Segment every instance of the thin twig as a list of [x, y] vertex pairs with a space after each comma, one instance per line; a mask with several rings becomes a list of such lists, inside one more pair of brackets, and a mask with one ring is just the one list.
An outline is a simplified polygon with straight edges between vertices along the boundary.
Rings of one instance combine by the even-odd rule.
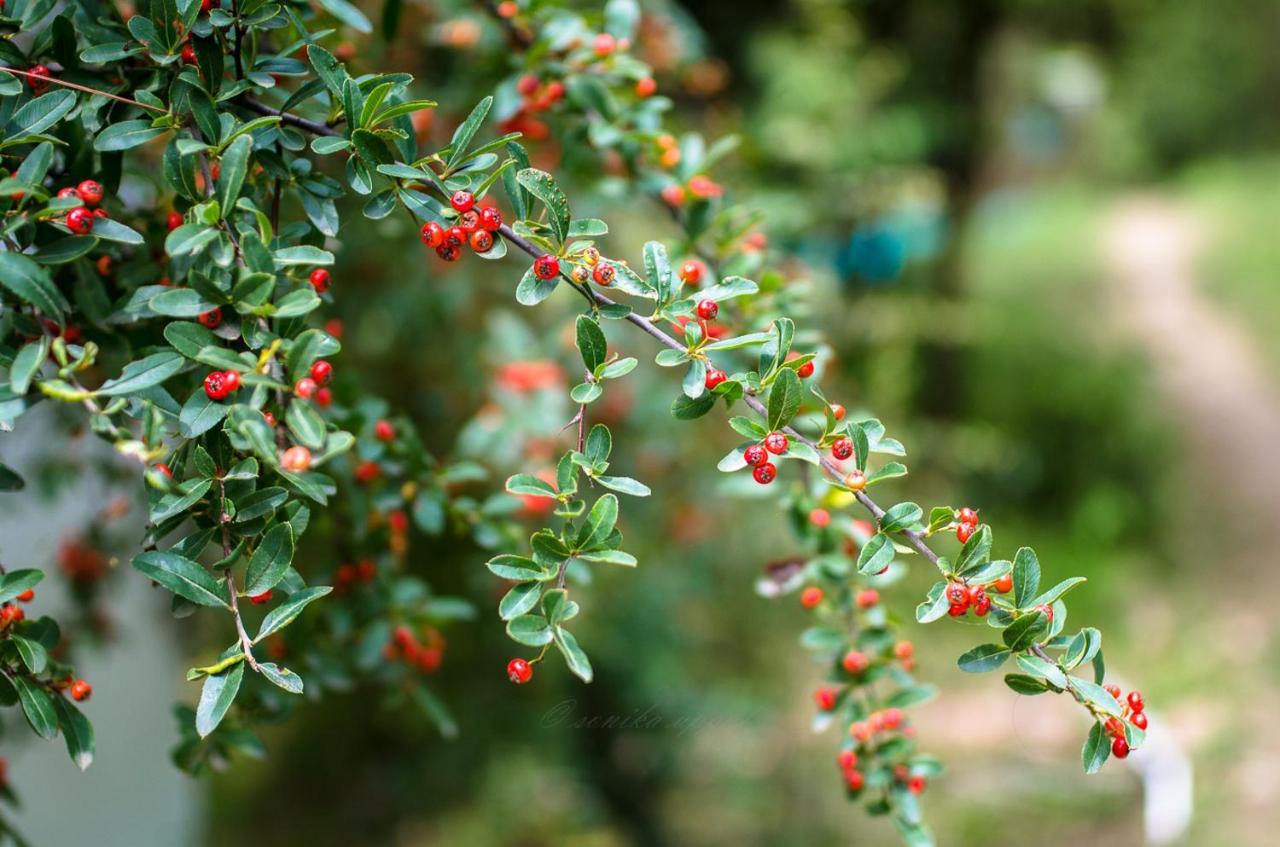
[[81, 91], [87, 93], [99, 95], [124, 103], [164, 114], [167, 114], [167, 110], [163, 108], [133, 100], [129, 98], [74, 83], [63, 80], [57, 77], [40, 75], [12, 68], [0, 66], [0, 71], [61, 86]]

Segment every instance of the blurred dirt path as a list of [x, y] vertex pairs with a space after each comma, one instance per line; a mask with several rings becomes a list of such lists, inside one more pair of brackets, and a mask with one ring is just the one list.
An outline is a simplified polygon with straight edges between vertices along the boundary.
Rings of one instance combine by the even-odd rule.
[[1118, 317], [1150, 354], [1157, 383], [1166, 396], [1190, 451], [1187, 460], [1194, 478], [1187, 481], [1200, 499], [1214, 502], [1245, 547], [1236, 551], [1237, 567], [1250, 566], [1256, 577], [1258, 565], [1270, 561], [1280, 523], [1280, 502], [1275, 484], [1280, 477], [1280, 387], [1271, 379], [1249, 333], [1218, 306], [1196, 283], [1196, 261], [1209, 236], [1208, 228], [1190, 211], [1158, 196], [1139, 196], [1121, 200], [1105, 223], [1102, 245], [1113, 285]]

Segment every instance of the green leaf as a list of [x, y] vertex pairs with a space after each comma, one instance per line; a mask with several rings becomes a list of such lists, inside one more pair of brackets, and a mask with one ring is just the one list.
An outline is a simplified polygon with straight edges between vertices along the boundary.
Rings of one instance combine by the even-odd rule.
[[1102, 722], [1095, 722], [1090, 729], [1082, 749], [1082, 762], [1085, 773], [1090, 774], [1097, 773], [1107, 760], [1110, 754], [1111, 741], [1105, 732]]
[[539, 304], [553, 293], [559, 282], [559, 276], [544, 280], [535, 273], [531, 266], [523, 276], [517, 286], [516, 293], [516, 299], [521, 305], [532, 306]]
[[[93, 236], [81, 236], [73, 235], [39, 246], [30, 256], [36, 261], [44, 265], [64, 264], [89, 253], [99, 244], [98, 239]], [[98, 219], [96, 223], [101, 224], [104, 219]]]
[[1078, 576], [1069, 578], [1060, 582], [1033, 599], [1027, 604], [1032, 607], [1043, 605], [1051, 605], [1071, 589], [1087, 581], [1087, 578]]
[[103, 384], [95, 393], [104, 396], [115, 396], [136, 393], [161, 383], [187, 366], [186, 362], [180, 354], [170, 349], [144, 357], [125, 366], [120, 376]]
[[258, 663], [258, 670], [272, 683], [286, 692], [294, 694], [302, 694], [304, 690], [304, 685], [302, 677], [287, 668], [270, 663]]
[[534, 168], [527, 168], [518, 172], [516, 176], [517, 182], [537, 198], [548, 208], [549, 222], [556, 236], [557, 242], [562, 244], [566, 240], [571, 219], [570, 207], [567, 199], [550, 174]]
[[709, 412], [714, 406], [716, 402], [716, 395], [708, 391], [696, 398], [690, 398], [682, 393], [672, 404], [671, 413], [677, 420], [691, 420], [701, 417]]
[[1001, 666], [1011, 656], [1011, 651], [1005, 646], [990, 643], [977, 646], [961, 655], [958, 660], [958, 665], [961, 670], [968, 673], [979, 673], [992, 671]]
[[1045, 682], [1035, 677], [1024, 674], [1006, 674], [1004, 681], [1010, 689], [1021, 695], [1028, 696], [1033, 696], [1045, 693], [1050, 690]]
[[212, 607], [230, 608], [222, 595], [222, 590], [217, 580], [199, 564], [174, 553], [153, 551], [139, 554], [132, 559], [132, 566], [170, 591], [197, 604]]
[[181, 256], [195, 253], [219, 237], [220, 232], [217, 228], [200, 223], [185, 223], [167, 234], [164, 244], [166, 253], [172, 256]]
[[505, 487], [506, 491], [513, 494], [550, 497], [554, 497], [558, 494], [553, 486], [541, 479], [529, 474], [517, 474], [508, 478]]
[[51, 739], [57, 735], [58, 723], [54, 703], [50, 695], [34, 682], [23, 676], [15, 675], [11, 680], [18, 693], [24, 713], [32, 729], [42, 738]]
[[501, 554], [491, 559], [486, 563], [486, 567], [494, 574], [504, 579], [521, 582], [543, 580], [548, 574], [532, 559], [512, 554]]
[[80, 710], [64, 698], [54, 698], [54, 705], [57, 712], [58, 721], [71, 759], [83, 773], [92, 763], [95, 752], [95, 738], [92, 725]]
[[638, 563], [634, 556], [621, 550], [614, 550], [607, 549], [582, 553], [577, 557], [585, 562], [617, 565], [627, 567], [635, 567]]
[[100, 152], [111, 152], [127, 150], [145, 143], [167, 133], [170, 129], [163, 127], [153, 127], [150, 121], [139, 119], [110, 124], [94, 138], [94, 149]]
[[593, 671], [589, 659], [578, 643], [575, 637], [567, 630], [558, 626], [555, 630], [554, 640], [563, 655], [570, 670], [585, 682], [590, 683], [593, 677]]
[[301, 612], [311, 602], [330, 593], [333, 588], [326, 586], [319, 586], [304, 589], [289, 596], [285, 602], [271, 611], [264, 619], [254, 640], [255, 645], [266, 637], [288, 626]]
[[243, 134], [230, 144], [221, 157], [221, 167], [218, 179], [218, 195], [224, 219], [230, 214], [240, 193], [248, 168], [249, 157], [252, 149], [252, 138]]
[[10, 640], [16, 648], [23, 663], [31, 673], [38, 674], [44, 671], [48, 661], [48, 655], [44, 646], [38, 642], [16, 634], [10, 636]]
[[1005, 643], [1014, 651], [1024, 650], [1035, 644], [1038, 639], [1044, 635], [1048, 627], [1047, 618], [1039, 611], [1021, 616], [1003, 631], [1002, 637]]
[[38, 135], [53, 126], [76, 106], [76, 93], [63, 87], [30, 100], [15, 112], [10, 120], [6, 129], [11, 136], [28, 135]]
[[908, 475], [908, 469], [900, 463], [894, 462], [889, 462], [867, 476], [866, 483], [869, 486], [888, 479], [901, 477]]
[[325, 422], [317, 410], [305, 401], [295, 399], [290, 403], [285, 416], [286, 425], [300, 443], [314, 450], [322, 449], [325, 445], [327, 430]]
[[920, 522], [923, 517], [923, 512], [920, 506], [911, 502], [903, 502], [890, 507], [880, 519], [880, 532], [885, 533], [892, 533], [911, 528]]
[[770, 389], [768, 400], [768, 413], [769, 429], [776, 431], [789, 424], [799, 410], [803, 390], [798, 377], [794, 370], [787, 369], [780, 372]]
[[1035, 655], [1019, 655], [1016, 661], [1020, 668], [1032, 675], [1043, 678], [1058, 689], [1064, 689], [1067, 685], [1067, 678], [1065, 673], [1057, 666]]
[[288, 524], [276, 524], [264, 534], [250, 560], [245, 577], [245, 593], [251, 597], [261, 594], [273, 588], [281, 581], [292, 562], [294, 554], [294, 541], [292, 531]]
[[602, 547], [613, 531], [618, 514], [618, 500], [613, 494], [604, 494], [597, 500], [590, 511], [580, 532], [577, 546], [579, 550], [590, 551]]
[[884, 570], [894, 559], [895, 551], [892, 541], [887, 535], [882, 532], [874, 535], [861, 549], [857, 562], [858, 571], [863, 574], [877, 574]]
[[1037, 556], [1031, 548], [1023, 547], [1018, 550], [1015, 556], [1013, 569], [1014, 589], [1014, 603], [1019, 608], [1027, 608], [1033, 605], [1030, 601], [1035, 597], [1039, 587], [1041, 572]]
[[516, 642], [527, 646], [538, 647], [548, 644], [553, 640], [553, 632], [545, 617], [538, 615], [526, 614], [512, 619], [507, 624], [506, 630], [509, 637]]
[[244, 673], [244, 662], [238, 662], [226, 671], [206, 677], [196, 711], [196, 730], [201, 737], [207, 737], [221, 722], [238, 694]]
[[194, 438], [213, 428], [227, 415], [231, 408], [231, 404], [210, 399], [203, 388], [197, 388], [185, 402], [179, 414], [179, 431], [185, 438]]
[[447, 164], [447, 170], [451, 171], [465, 160], [469, 144], [487, 116], [493, 103], [493, 96], [487, 96], [477, 104], [464, 122], [457, 127], [451, 140], [451, 152]]
[[1114, 697], [1101, 686], [1077, 677], [1071, 677], [1071, 687], [1079, 699], [1092, 705], [1098, 710], [1118, 718], [1122, 717], [1123, 707]]
[[48, 317], [61, 323], [65, 312], [70, 306], [54, 284], [47, 269], [25, 255], [9, 251], [0, 251], [0, 285], [22, 300], [38, 308]]
[[95, 218], [92, 233], [94, 238], [120, 243], [135, 245], [143, 244], [145, 240], [142, 235], [135, 230], [115, 220], [108, 218]]
[[21, 569], [9, 571], [0, 577], [0, 603], [6, 603], [11, 601], [23, 592], [37, 585], [44, 578], [44, 573], [37, 569]]
[[51, 342], [47, 336], [42, 336], [39, 340], [25, 345], [18, 351], [10, 368], [10, 389], [16, 395], [20, 396], [26, 394], [30, 386], [32, 380], [48, 357]]
[[598, 475], [592, 478], [601, 485], [611, 490], [635, 496], [645, 497], [651, 495], [651, 489], [646, 485], [629, 477]]
[[524, 614], [536, 606], [541, 595], [542, 586], [539, 582], [533, 581], [518, 584], [509, 589], [499, 603], [499, 614], [501, 619], [509, 621]]
[[956, 561], [955, 571], [961, 573], [983, 563], [988, 559], [992, 544], [992, 533], [988, 525], [982, 524], [963, 546], [961, 551]]
[[415, 702], [423, 712], [435, 725], [444, 738], [451, 739], [457, 736], [459, 728], [444, 703], [422, 683], [409, 687], [410, 693]]
[[607, 341], [599, 324], [585, 314], [577, 317], [576, 328], [576, 336], [577, 344], [587, 371], [594, 373], [599, 366], [604, 363], [607, 356]]
[[319, 0], [320, 7], [343, 23], [363, 34], [368, 34], [372, 32], [372, 25], [364, 14], [355, 6], [347, 0]]

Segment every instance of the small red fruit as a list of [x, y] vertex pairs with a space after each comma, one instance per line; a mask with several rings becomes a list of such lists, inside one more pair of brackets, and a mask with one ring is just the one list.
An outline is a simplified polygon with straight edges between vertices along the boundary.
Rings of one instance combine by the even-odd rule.
[[559, 261], [557, 257], [549, 254], [544, 254], [536, 259], [533, 266], [534, 273], [539, 278], [546, 280], [555, 278], [559, 273]]
[[840, 751], [837, 758], [838, 766], [843, 770], [849, 770], [855, 768], [858, 760], [857, 752], [849, 747]]
[[822, 589], [816, 586], [809, 586], [802, 590], [800, 597], [800, 603], [803, 608], [808, 609], [814, 608], [821, 603], [824, 598], [824, 593]]
[[714, 300], [706, 299], [699, 302], [696, 308], [697, 314], [700, 319], [709, 321], [714, 319], [718, 316], [719, 306]]
[[1040, 604], [1034, 608], [1044, 615], [1047, 621], [1052, 622], [1054, 615], [1052, 607], [1046, 604]]
[[465, 228], [456, 225], [448, 228], [445, 232], [444, 245], [459, 247], [467, 243], [470, 234]]
[[225, 372], [219, 371], [208, 373], [204, 381], [204, 390], [209, 398], [216, 401], [226, 398], [232, 391], [227, 387]]
[[327, 384], [332, 379], [333, 368], [330, 363], [324, 360], [318, 360], [312, 364], [310, 371], [311, 378], [319, 385]]
[[846, 414], [846, 410], [844, 406], [837, 403], [835, 403], [830, 406], [834, 419], [838, 421], [843, 420]]
[[91, 207], [96, 206], [104, 200], [104, 189], [101, 183], [91, 179], [87, 179], [79, 183], [75, 190], [79, 197], [86, 205]]
[[851, 792], [860, 792], [863, 788], [865, 784], [865, 777], [861, 771], [854, 769], [849, 769], [844, 772], [844, 776], [847, 789]]
[[677, 208], [684, 204], [685, 196], [685, 190], [680, 184], [672, 184], [663, 188], [660, 193], [661, 198], [669, 207]]
[[74, 701], [81, 702], [87, 700], [92, 694], [92, 686], [83, 679], [78, 679], [70, 686], [70, 693]]
[[861, 470], [855, 469], [847, 474], [843, 480], [843, 484], [852, 491], [861, 491], [866, 488], [867, 480], [865, 472]]
[[865, 589], [858, 592], [856, 596], [856, 602], [859, 608], [866, 609], [873, 607], [879, 603], [879, 593], [874, 589]]
[[255, 605], [262, 605], [270, 602], [273, 594], [271, 588], [259, 594], [250, 596], [250, 601]]
[[181, 59], [183, 63], [188, 65], [196, 63], [196, 57], [193, 45], [189, 42], [183, 44], [181, 51]]
[[726, 373], [722, 370], [714, 368], [707, 369], [704, 381], [705, 388], [708, 390], [713, 390], [727, 379]]
[[979, 617], [985, 617], [988, 613], [991, 606], [991, 600], [984, 593], [979, 600], [972, 604], [975, 615]]
[[461, 214], [456, 224], [470, 234], [480, 228], [480, 218], [479, 214], [474, 208]]
[[786, 452], [789, 443], [786, 435], [777, 431], [767, 434], [763, 442], [766, 450], [775, 455], [780, 455]]
[[1013, 588], [1013, 578], [1011, 574], [1005, 574], [997, 579], [993, 584], [993, 589], [998, 593], [1009, 593]]
[[67, 199], [69, 198], [80, 199], [76, 187], [68, 186], [58, 190], [55, 196], [59, 199]]
[[826, 509], [816, 508], [810, 511], [808, 517], [809, 522], [814, 526], [820, 528], [825, 528], [829, 526], [831, 518], [830, 514]]
[[926, 784], [925, 777], [916, 775], [910, 778], [907, 783], [907, 790], [914, 795], [919, 795], [925, 790]]
[[636, 82], [634, 89], [636, 95], [641, 98], [646, 98], [651, 96], [657, 91], [657, 82], [651, 77], [645, 77]]
[[532, 669], [528, 662], [521, 658], [515, 658], [510, 660], [507, 666], [507, 673], [510, 680], [516, 684], [524, 684], [529, 682], [532, 677]]
[[914, 647], [911, 641], [899, 641], [894, 646], [894, 656], [900, 659], [908, 659], [912, 657], [914, 653]]
[[166, 464], [160, 463], [156, 463], [153, 467], [156, 472], [172, 480], [173, 476], [171, 469]]
[[516, 87], [519, 94], [526, 96], [531, 96], [536, 92], [540, 84], [539, 78], [533, 74], [526, 74], [518, 80]]
[[757, 483], [764, 485], [772, 482], [776, 477], [776, 467], [771, 463], [767, 461], [753, 468], [753, 477]]
[[296, 445], [285, 450], [281, 457], [281, 467], [285, 470], [292, 473], [299, 473], [307, 470], [310, 466], [312, 459], [310, 450], [304, 446]]
[[479, 210], [479, 225], [485, 230], [492, 232], [499, 230], [503, 222], [502, 214], [496, 207], [486, 206]]
[[47, 78], [51, 76], [49, 69], [45, 65], [37, 64], [29, 68], [27, 73], [32, 74], [27, 79], [28, 84], [33, 92], [38, 95], [46, 91], [49, 85]]
[[702, 277], [703, 273], [703, 267], [701, 263], [695, 260], [687, 260], [681, 266], [679, 272], [680, 279], [687, 284], [694, 285], [698, 283]]
[[616, 46], [616, 40], [611, 34], [605, 33], [600, 33], [594, 38], [593, 50], [596, 56], [602, 58], [606, 57], [612, 53]]
[[[1136, 728], [1146, 731], [1148, 725], [1148, 718], [1145, 712], [1137, 712], [1131, 716], [1130, 721]], [[22, 598], [20, 595], [19, 597], [20, 601]]]
[[831, 444], [831, 453], [834, 458], [841, 461], [849, 459], [853, 455], [854, 449], [854, 445], [852, 440], [846, 437], [839, 437]]
[[814, 694], [815, 703], [820, 710], [825, 711], [829, 711], [835, 708], [837, 697], [837, 693], [836, 689], [829, 687], [823, 687], [816, 690]]
[[470, 210], [474, 206], [475, 200], [474, 196], [470, 191], [460, 190], [453, 193], [450, 199], [451, 206], [459, 213], [465, 213]]
[[971, 538], [974, 533], [975, 529], [974, 525], [962, 523], [957, 526], [956, 531], [957, 540], [962, 543], [966, 543]]
[[395, 435], [395, 430], [392, 424], [386, 420], [379, 420], [375, 425], [375, 437], [381, 441], [388, 442], [394, 439]]
[[215, 329], [221, 324], [222, 318], [220, 308], [216, 308], [199, 314], [197, 319], [199, 323], [209, 329]]
[[979, 523], [979, 518], [976, 511], [968, 507], [963, 507], [958, 512], [957, 518], [961, 524], [966, 524], [975, 526]]
[[1122, 736], [1114, 739], [1111, 750], [1113, 756], [1119, 759], [1126, 759], [1130, 751], [1128, 743]]
[[453, 244], [445, 243], [436, 248], [436, 252], [439, 258], [447, 262], [452, 262], [457, 260], [461, 254], [460, 247]]
[[82, 206], [73, 209], [68, 212], [65, 219], [65, 226], [74, 233], [82, 235], [90, 233], [93, 229], [94, 217], [88, 208]]
[[806, 362], [797, 368], [796, 372], [799, 377], [803, 379], [810, 377], [814, 372], [815, 366], [812, 360]]
[[27, 603], [31, 602], [35, 598], [35, 593], [33, 589], [26, 589], [15, 597], [16, 600], [20, 602]]
[[611, 262], [605, 261], [599, 261], [592, 270], [592, 277], [597, 284], [607, 287], [611, 285], [616, 278], [616, 268]]
[[172, 231], [183, 225], [184, 221], [183, 215], [180, 212], [176, 211], [170, 211], [167, 215], [166, 222], [167, 230]]
[[331, 406], [333, 397], [331, 389], [327, 387], [322, 387], [317, 390], [315, 397], [316, 404], [322, 408], [328, 408]]
[[437, 248], [443, 244], [445, 236], [445, 229], [440, 223], [433, 221], [429, 221], [424, 223], [420, 230], [420, 236], [422, 241], [425, 245], [433, 248]]
[[298, 380], [295, 384], [294, 391], [297, 396], [302, 399], [310, 399], [315, 393], [318, 386], [315, 380], [309, 377], [305, 377]]
[[959, 617], [964, 616], [968, 610], [968, 605], [951, 605], [948, 610], [948, 614], [952, 617]]
[[330, 273], [327, 269], [321, 268], [316, 268], [311, 273], [309, 277], [310, 283], [318, 294], [323, 294], [329, 289], [331, 277]]
[[1128, 693], [1127, 701], [1130, 708], [1134, 713], [1142, 713], [1144, 710], [1144, 703], [1143, 698], [1140, 692], [1135, 690]]
[[380, 466], [375, 462], [371, 460], [367, 460], [358, 464], [354, 471], [354, 477], [358, 482], [366, 484], [371, 482], [379, 477], [381, 472]]
[[241, 377], [238, 371], [232, 370], [228, 370], [223, 372], [224, 385], [228, 393], [233, 393], [238, 390], [241, 385]]
[[844, 656], [841, 663], [844, 670], [851, 674], [856, 675], [860, 674], [868, 668], [870, 663], [868, 657], [862, 652], [855, 650], [850, 650]]
[[756, 467], [766, 462], [768, 458], [768, 453], [762, 445], [756, 444], [752, 444], [745, 448], [743, 455], [744, 460], [749, 466]]
[[949, 604], [953, 606], [958, 606], [967, 607], [970, 602], [970, 596], [968, 588], [962, 583], [954, 582], [948, 585], [946, 589], [946, 598]]
[[1105, 690], [1115, 698], [1117, 702], [1122, 702], [1122, 691], [1119, 685], [1109, 683], [1103, 686]]

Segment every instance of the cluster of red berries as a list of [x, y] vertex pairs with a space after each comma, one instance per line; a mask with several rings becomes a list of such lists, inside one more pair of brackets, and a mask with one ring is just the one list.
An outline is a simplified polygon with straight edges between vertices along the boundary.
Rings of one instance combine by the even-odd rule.
[[60, 199], [72, 198], [80, 200], [84, 205], [73, 208], [67, 212], [64, 221], [65, 225], [73, 234], [84, 235], [91, 233], [94, 226], [94, 218], [108, 218], [106, 210], [100, 207], [105, 195], [103, 184], [88, 178], [74, 187], [68, 186], [59, 190], [56, 196]]
[[[680, 207], [690, 198], [697, 200], [708, 200], [723, 195], [723, 187], [704, 175], [697, 175], [690, 178], [686, 184], [672, 183], [663, 188], [660, 193], [661, 198], [665, 203], [674, 208]], [[675, 158], [678, 162], [678, 150]]]
[[388, 661], [402, 660], [408, 665], [426, 673], [435, 672], [441, 665], [445, 648], [445, 640], [439, 631], [433, 628], [428, 629], [421, 641], [415, 632], [407, 626], [401, 625], [393, 629], [392, 638], [383, 649], [384, 658]]
[[767, 434], [761, 443], [750, 445], [744, 450], [743, 457], [749, 467], [753, 467], [752, 476], [756, 482], [763, 485], [771, 483], [776, 477], [777, 471], [776, 467], [769, 459], [769, 455], [781, 455], [787, 452], [789, 445], [789, 441], [786, 435], [780, 432], [775, 431]]
[[[12, 625], [25, 619], [25, 611], [18, 605], [6, 602], [0, 608], [0, 631]], [[15, 599], [23, 603], [32, 601], [35, 595], [33, 589], [28, 589], [18, 595]]]
[[450, 197], [451, 207], [458, 213], [457, 222], [448, 228], [435, 221], [428, 221], [421, 227], [420, 234], [423, 244], [435, 249], [438, 256], [445, 261], [456, 261], [461, 255], [461, 248], [466, 244], [477, 254], [487, 253], [493, 246], [496, 233], [502, 225], [502, 215], [497, 208], [490, 206], [476, 208], [474, 195], [470, 191], [458, 190]]
[[[576, 260], [571, 256], [566, 260], [571, 266], [569, 276], [577, 285], [586, 285], [590, 280], [603, 287], [610, 287], [617, 278], [617, 266], [611, 261], [603, 258], [598, 249], [589, 245], [578, 254]], [[551, 254], [545, 254], [534, 260], [533, 271], [537, 277], [544, 280], [555, 279], [561, 272], [561, 258]]]
[[509, 679], [516, 684], [523, 684], [527, 683], [532, 679], [533, 671], [529, 662], [522, 658], [512, 658], [507, 665], [507, 674]]
[[979, 517], [976, 511], [968, 507], [963, 507], [958, 511], [957, 516], [958, 524], [956, 528], [956, 534], [957, 540], [963, 544], [967, 542], [972, 536], [976, 530], [979, 524]]
[[985, 617], [990, 610], [991, 600], [987, 593], [988, 589], [997, 593], [1006, 593], [1012, 590], [1013, 584], [1012, 575], [1006, 574], [986, 585], [977, 584], [971, 585], [959, 581], [950, 583], [945, 590], [945, 596], [949, 606], [949, 615], [953, 617], [963, 616], [971, 609], [977, 617]]
[[531, 140], [537, 141], [547, 138], [549, 134], [549, 126], [535, 115], [552, 108], [564, 98], [566, 92], [565, 85], [559, 80], [549, 80], [545, 82], [536, 75], [530, 73], [523, 76], [518, 80], [516, 88], [522, 99], [520, 107], [513, 115], [502, 122], [500, 128], [504, 133], [519, 132]]
[[359, 583], [368, 583], [373, 581], [377, 573], [377, 567], [373, 560], [365, 559], [355, 564], [345, 563], [338, 566], [333, 577], [335, 593], [343, 593]]
[[1112, 717], [1106, 723], [1105, 730], [1113, 739], [1111, 751], [1116, 758], [1123, 759], [1129, 755], [1130, 749], [1126, 739], [1123, 720], [1127, 720], [1137, 729], [1145, 731], [1148, 726], [1148, 719], [1145, 710], [1145, 704], [1141, 693], [1136, 690], [1129, 692], [1127, 696], [1122, 698], [1122, 691], [1118, 685], [1109, 684], [1103, 687], [1123, 706], [1123, 718]]
[[315, 399], [316, 404], [326, 409], [332, 402], [332, 392], [327, 386], [333, 375], [333, 366], [325, 360], [318, 360], [311, 365], [310, 376], [300, 378], [294, 384], [294, 395], [303, 400]]
[[241, 385], [241, 377], [238, 371], [232, 370], [214, 371], [208, 374], [203, 383], [206, 394], [211, 400], [220, 401], [226, 398], [238, 390]]

